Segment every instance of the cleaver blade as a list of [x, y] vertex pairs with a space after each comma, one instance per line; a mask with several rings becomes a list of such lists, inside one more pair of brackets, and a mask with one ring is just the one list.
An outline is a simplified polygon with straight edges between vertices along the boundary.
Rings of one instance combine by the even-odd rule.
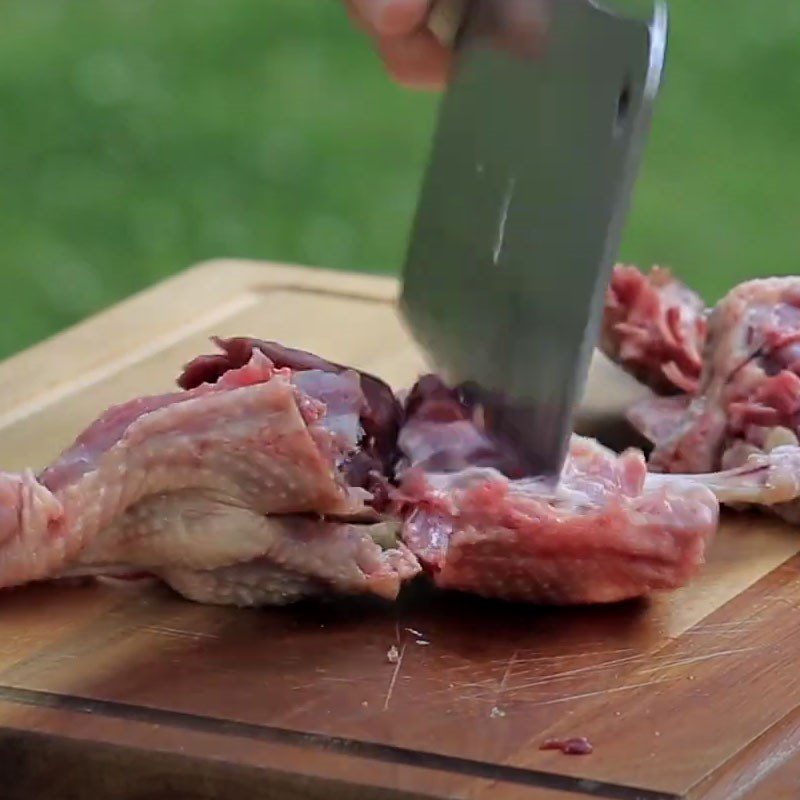
[[424, 178], [407, 252], [400, 303], [403, 318], [432, 365], [479, 414], [486, 431], [512, 455], [507, 472], [558, 480], [568, 447], [576, 405], [580, 401], [599, 330], [604, 300], [662, 76], [667, 36], [666, 5], [646, 0], [444, 0], [431, 27], [442, 40], [455, 39], [455, 67], [442, 101], [429, 164]]

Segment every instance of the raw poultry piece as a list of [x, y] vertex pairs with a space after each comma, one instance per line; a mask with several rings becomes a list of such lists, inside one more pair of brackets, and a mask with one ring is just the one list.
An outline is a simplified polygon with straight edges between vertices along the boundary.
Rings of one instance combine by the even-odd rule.
[[[353, 466], [365, 437], [362, 421], [376, 410], [368, 403], [364, 376], [354, 371], [280, 368], [257, 349], [211, 383], [181, 392], [138, 399], [107, 411], [40, 475], [4, 473], [0, 477], [0, 586], [6, 587], [37, 580], [88, 574], [148, 573], [159, 577], [189, 598], [205, 602], [243, 605], [289, 602], [305, 596], [332, 593], [370, 593], [394, 599], [402, 582], [420, 571], [415, 558], [396, 538], [396, 526], [380, 517], [367, 503], [372, 499]], [[379, 446], [371, 438], [365, 443], [371, 457]]]
[[704, 302], [699, 296], [672, 276], [669, 270], [655, 266], [645, 275], [633, 266], [617, 265], [614, 269], [606, 296], [600, 343], [605, 354], [641, 382], [660, 394], [693, 393], [697, 388], [702, 366], [702, 354], [706, 333], [706, 311]]
[[[797, 445], [800, 427], [800, 277], [755, 279], [737, 286], [710, 311], [705, 311], [706, 329], [703, 335], [702, 371], [695, 384], [675, 380], [671, 386], [653, 376], [674, 374], [674, 353], [653, 343], [664, 342], [663, 325], [647, 326], [640, 308], [655, 308], [654, 319], [666, 319], [667, 311], [687, 322], [698, 314], [698, 297], [673, 279], [667, 281], [657, 272], [644, 275], [632, 267], [617, 267], [607, 298], [603, 348], [636, 377], [663, 395], [642, 400], [629, 410], [628, 420], [655, 445], [648, 464], [652, 470], [671, 473], [697, 473], [737, 467], [754, 454], [767, 453], [777, 446]], [[633, 342], [642, 339], [650, 343], [643, 351], [647, 359], [622, 358], [620, 354], [630, 348], [629, 320], [640, 320], [634, 328]], [[771, 510], [793, 523], [800, 522], [800, 502], [772, 504]], [[681, 386], [686, 394], [673, 394]]]
[[[698, 385], [691, 395], [648, 399], [637, 404], [628, 414], [632, 422], [655, 446], [650, 458], [650, 467], [656, 471], [696, 473], [739, 466], [752, 454], [768, 452], [777, 446], [797, 444], [800, 430], [800, 277], [755, 279], [739, 285], [720, 301], [709, 316], [708, 333], [703, 356], [703, 371]], [[800, 508], [797, 503], [775, 506], [776, 512], [794, 522], [800, 521]]]
[[[312, 375], [321, 372], [335, 375], [356, 374], [364, 399], [359, 414], [362, 433], [358, 447], [349, 453], [343, 466], [349, 484], [367, 488], [374, 497], [369, 501], [373, 505], [379, 505], [386, 499], [387, 477], [391, 472], [396, 456], [396, 442], [402, 410], [391, 388], [376, 377], [326, 360], [316, 355], [300, 350], [289, 348], [275, 342], [245, 337], [222, 338], [216, 337], [212, 339], [221, 352], [197, 357], [187, 364], [178, 379], [179, 387], [189, 390], [206, 383], [216, 383], [228, 370], [244, 367], [257, 351], [267, 357], [276, 368], [287, 368], [293, 371], [295, 383], [302, 385], [305, 379], [300, 373], [311, 372], [313, 381], [319, 380]], [[332, 415], [328, 396], [328, 418]]]
[[788, 447], [755, 459], [731, 472], [699, 476], [648, 475], [642, 452], [632, 450], [618, 455], [591, 440], [574, 436], [559, 487], [553, 487], [535, 479], [509, 480], [498, 470], [504, 459], [482, 432], [482, 415], [471, 410], [434, 376], [427, 376], [411, 391], [407, 403], [407, 417], [398, 441], [404, 458], [400, 465], [400, 504], [405, 516], [402, 537], [438, 586], [511, 600], [558, 604], [600, 603], [644, 596], [655, 590], [676, 588], [687, 582], [703, 563], [705, 550], [718, 525], [718, 501], [776, 503], [796, 497], [800, 491], [800, 448]]
[[738, 463], [747, 453], [777, 444], [795, 444], [800, 406], [800, 277], [753, 280], [739, 285], [720, 301], [710, 315], [701, 381], [682, 414], [676, 414], [670, 424], [660, 426], [657, 432], [647, 428], [656, 446], [651, 463], [658, 468], [672, 471], [676, 468], [692, 472], [707, 471], [721, 464]]

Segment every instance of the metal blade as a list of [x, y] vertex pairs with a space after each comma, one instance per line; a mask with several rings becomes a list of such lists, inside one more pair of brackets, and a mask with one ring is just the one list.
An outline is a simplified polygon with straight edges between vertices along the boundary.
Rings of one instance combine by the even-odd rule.
[[570, 437], [575, 406], [581, 396], [598, 333], [603, 302], [661, 76], [666, 44], [666, 7], [620, 0], [473, 0], [459, 38], [455, 74], [443, 99], [429, 167], [424, 182], [406, 262], [401, 308], [412, 332], [443, 376], [484, 408], [487, 429], [517, 454], [520, 472], [558, 478]]

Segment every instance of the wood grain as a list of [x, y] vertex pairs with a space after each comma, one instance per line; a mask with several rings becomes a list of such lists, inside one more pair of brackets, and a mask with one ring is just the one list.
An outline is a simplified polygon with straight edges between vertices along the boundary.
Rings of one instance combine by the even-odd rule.
[[[800, 774], [795, 756], [800, 740], [800, 617], [800, 534], [785, 524], [756, 516], [728, 516], [701, 575], [688, 587], [650, 602], [589, 609], [554, 610], [495, 603], [413, 587], [396, 607], [368, 600], [261, 610], [210, 608], [183, 601], [161, 587], [39, 586], [4, 592], [0, 604], [0, 772], [15, 772], [8, 797], [88, 797], [92, 790], [122, 798], [181, 797], [442, 797], [561, 800], [589, 797], [653, 800], [676, 798], [778, 797]], [[137, 394], [169, 390], [182, 362], [206, 349], [209, 334], [271, 337], [377, 373], [399, 386], [410, 383], [425, 365], [394, 311], [396, 285], [388, 279], [241, 262], [221, 262], [198, 267], [0, 365], [0, 378], [9, 389], [0, 398], [0, 465], [12, 469], [46, 464], [99, 410]], [[638, 391], [597, 358], [582, 415], [583, 424], [605, 430]], [[538, 748], [548, 736], [588, 736], [595, 746], [593, 755], [572, 758]], [[393, 644], [402, 655], [395, 665], [385, 655]]]

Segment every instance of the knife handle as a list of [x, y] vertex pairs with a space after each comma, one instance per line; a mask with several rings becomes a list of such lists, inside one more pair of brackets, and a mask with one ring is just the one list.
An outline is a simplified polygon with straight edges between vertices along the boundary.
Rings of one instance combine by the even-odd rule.
[[433, 0], [431, 9], [428, 16], [427, 27], [444, 47], [451, 48], [454, 44], [465, 15], [468, 0]]

